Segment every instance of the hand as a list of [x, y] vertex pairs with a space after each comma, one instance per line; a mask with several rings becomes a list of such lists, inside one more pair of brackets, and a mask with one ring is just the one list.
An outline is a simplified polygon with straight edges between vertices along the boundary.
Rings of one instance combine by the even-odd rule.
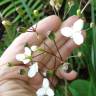
[[[44, 42], [55, 52], [58, 57], [59, 55], [60, 54], [56, 53], [57, 51], [56, 46], [55, 48], [53, 42], [46, 38], [51, 30], [55, 32], [56, 32], [56, 44], [58, 47], [61, 55], [64, 62], [73, 50], [74, 48], [79, 47], [72, 41], [74, 40], [65, 37], [61, 35], [60, 31], [58, 29], [62, 28], [60, 27], [71, 26], [76, 20], [80, 19], [76, 16], [73, 16], [68, 18], [64, 23], [61, 23], [61, 21], [58, 17], [53, 15], [54, 16], [50, 16], [40, 21], [37, 25], [36, 31], [39, 35], [39, 41], [37, 34], [34, 32], [29, 32], [23, 33], [19, 36], [18, 36], [4, 53], [1, 57], [0, 60], [0, 76], [1, 86], [0, 90], [1, 94], [6, 94], [3, 96], [15, 96], [15, 92], [16, 92], [16, 96], [34, 96], [32, 90], [36, 89], [41, 86], [43, 77], [38, 73], [35, 77], [30, 79], [27, 75], [22, 76], [19, 74], [18, 74], [20, 69], [22, 68], [27, 70], [27, 68], [23, 66], [19, 66], [19, 64], [22, 62], [18, 62], [16, 59], [16, 54], [18, 54], [24, 52], [24, 47], [27, 42], [30, 46], [34, 45], [37, 45], [41, 47], [42, 49], [45, 45]], [[42, 63], [47, 65], [48, 68], [53, 68], [55, 62], [54, 61], [54, 57], [53, 57], [49, 54], [43, 54], [34, 59], [37, 60], [41, 61], [42, 59]], [[64, 78], [70, 80], [76, 78], [77, 73], [74, 71], [73, 70], [69, 73], [64, 72], [59, 70], [59, 72], [57, 69], [56, 75], [61, 78], [63, 79]], [[18, 65], [11, 68], [10, 68], [6, 65], [9, 61], [10, 62], [16, 65]], [[43, 64], [40, 64], [40, 66], [39, 66], [42, 70], [46, 70], [46, 68], [42, 66], [41, 66]], [[46, 49], [49, 53], [50, 52], [49, 48], [46, 47]], [[5, 87], [4, 90], [3, 91], [1, 90], [4, 86]], [[57, 61], [57, 65], [58, 64], [61, 62]], [[9, 88], [10, 89], [6, 88], [7, 85]], [[39, 53], [35, 53], [33, 54], [37, 54]], [[19, 88], [20, 90], [17, 89]], [[13, 88], [15, 89], [12, 89]]]

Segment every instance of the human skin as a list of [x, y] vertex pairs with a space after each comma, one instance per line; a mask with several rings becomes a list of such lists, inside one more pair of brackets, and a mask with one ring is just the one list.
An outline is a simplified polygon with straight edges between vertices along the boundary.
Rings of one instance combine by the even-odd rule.
[[[56, 32], [56, 43], [63, 59], [64, 62], [71, 53], [72, 53], [73, 49], [79, 47], [74, 43], [72, 39], [65, 37], [60, 34], [60, 28], [68, 26], [72, 26], [72, 25], [75, 21], [79, 19], [80, 18], [76, 16], [72, 16], [67, 19], [67, 20], [62, 23], [59, 17], [53, 15], [48, 17], [38, 22], [37, 26], [36, 31], [36, 32], [28, 32], [23, 33], [15, 39], [12, 43], [5, 51], [2, 55], [0, 59], [0, 96], [35, 96], [35, 91], [40, 87], [42, 83], [43, 78], [38, 72], [37, 75], [35, 77], [31, 78], [30, 78], [26, 75], [21, 76], [19, 73], [20, 68], [21, 69], [25, 69], [26, 70], [28, 69], [24, 66], [18, 66], [22, 63], [16, 60], [16, 54], [18, 54], [24, 52], [24, 47], [26, 43], [30, 45], [30, 46], [35, 45], [36, 45], [42, 48], [44, 47], [44, 40], [48, 46], [52, 49], [57, 56], [59, 56], [59, 55], [53, 43], [48, 38], [49, 31], [53, 31]], [[53, 57], [48, 54], [43, 54], [34, 59], [35, 60], [40, 61], [41, 59], [44, 65], [45, 63], [47, 67], [52, 69], [53, 71], [54, 61], [54, 57]], [[77, 73], [73, 70], [69, 73], [64, 72], [63, 70], [58, 70], [57, 68], [56, 74], [60, 79], [64, 79], [71, 80], [75, 79], [77, 75]], [[42, 64], [39, 64], [39, 67], [42, 71], [47, 70]], [[17, 66], [12, 67], [8, 67], [7, 64], [10, 62]], [[36, 52], [35, 52], [33, 55], [40, 54]], [[47, 48], [45, 49], [49, 52], [51, 51]], [[84, 35], [85, 34], [82, 30], [82, 34]], [[37, 32], [39, 35], [39, 38], [36, 33]], [[57, 61], [57, 64], [61, 63]], [[56, 79], [55, 81], [57, 81]]]

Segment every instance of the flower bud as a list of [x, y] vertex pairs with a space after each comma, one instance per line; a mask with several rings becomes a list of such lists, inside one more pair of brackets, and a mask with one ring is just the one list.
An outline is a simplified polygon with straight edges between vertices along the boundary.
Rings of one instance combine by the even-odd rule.
[[93, 28], [95, 25], [92, 21], [90, 24], [90, 28]]
[[77, 16], [80, 16], [81, 14], [81, 10], [79, 8], [77, 11]]
[[34, 10], [33, 13], [36, 18], [39, 14], [39, 11], [38, 10]]
[[82, 56], [82, 52], [78, 52], [77, 56], [80, 57]]
[[7, 28], [11, 26], [13, 24], [8, 20], [3, 20], [2, 23], [5, 28]]

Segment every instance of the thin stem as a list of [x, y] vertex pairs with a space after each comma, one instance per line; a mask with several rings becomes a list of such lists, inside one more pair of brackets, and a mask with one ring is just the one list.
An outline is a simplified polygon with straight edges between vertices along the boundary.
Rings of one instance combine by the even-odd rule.
[[79, 9], [80, 9], [82, 4], [82, 0], [80, 0], [79, 4], [80, 2]]
[[51, 55], [56, 57], [57, 58], [61, 61], [61, 59], [57, 56], [45, 50], [43, 51]]
[[65, 89], [64, 87], [65, 91], [65, 96], [68, 96], [68, 91], [67, 86], [68, 84], [66, 79], [65, 81]]
[[71, 5], [68, 10], [64, 15], [63, 20], [64, 20], [70, 11], [72, 7]]
[[40, 69], [39, 71], [40, 75], [44, 78], [47, 77], [43, 75]]
[[48, 48], [49, 48], [53, 55], [54, 54], [55, 55], [52, 49], [44, 42], [44, 45]]
[[41, 53], [37, 55], [32, 57], [33, 58], [37, 57], [45, 53], [44, 51], [43, 53]]
[[57, 14], [55, 10], [55, 7], [52, 7], [55, 14], [56, 16]]
[[90, 0], [89, 0], [81, 11], [81, 15], [82, 14], [90, 3]]
[[71, 56], [67, 58], [67, 60], [71, 58], [79, 57], [77, 55], [75, 56]]
[[47, 45], [45, 46], [49, 48], [52, 53], [51, 56], [53, 53], [54, 56], [60, 59], [60, 58], [56, 56], [51, 48], [44, 42], [45, 45]]
[[54, 43], [56, 47], [58, 53], [60, 57], [61, 61], [63, 61], [63, 59], [59, 51], [56, 43], [54, 39]]

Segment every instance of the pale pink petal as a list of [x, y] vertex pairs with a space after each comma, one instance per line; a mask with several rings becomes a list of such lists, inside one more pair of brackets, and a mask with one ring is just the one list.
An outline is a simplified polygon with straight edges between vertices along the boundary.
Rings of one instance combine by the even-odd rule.
[[38, 65], [39, 64], [35, 63], [34, 64], [30, 66], [30, 68], [28, 72], [28, 76], [32, 78], [33, 77], [37, 74], [38, 70]]
[[31, 47], [31, 49], [33, 52], [37, 50], [37, 45], [36, 47], [35, 45]]
[[25, 47], [25, 53], [24, 54], [28, 56], [31, 56], [31, 49], [27, 47]]
[[24, 64], [28, 64], [30, 61], [30, 59], [24, 59], [23, 62]]
[[46, 95], [50, 96], [54, 96], [54, 91], [50, 88], [48, 88], [46, 94]]
[[68, 27], [65, 27], [61, 29], [61, 34], [66, 37], [71, 37], [72, 33], [72, 28]]
[[72, 27], [75, 32], [81, 31], [83, 27], [84, 23], [85, 22], [81, 19], [77, 20], [73, 25], [73, 27]]
[[80, 45], [84, 42], [84, 38], [82, 34], [80, 33], [75, 33], [74, 35], [73, 33], [72, 39], [73, 37], [73, 41], [78, 45]]
[[23, 61], [25, 59], [25, 55], [23, 54], [17, 54], [16, 56], [16, 60], [21, 61]]
[[49, 86], [49, 81], [46, 77], [45, 79], [44, 77], [42, 87], [44, 88], [48, 88]]
[[44, 96], [45, 94], [46, 93], [44, 88], [41, 88], [37, 90], [36, 95], [39, 96]]

